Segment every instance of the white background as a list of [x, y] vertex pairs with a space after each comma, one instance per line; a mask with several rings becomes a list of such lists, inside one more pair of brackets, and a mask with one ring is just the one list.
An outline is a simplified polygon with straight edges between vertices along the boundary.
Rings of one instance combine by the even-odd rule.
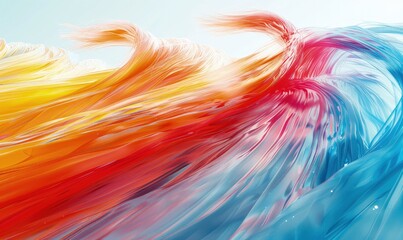
[[375, 0], [371, 1], [359, 0], [239, 0], [56, 0], [0, 0], [0, 37], [9, 42], [20, 41], [34, 43], [41, 43], [52, 46], [62, 47], [74, 52], [75, 58], [100, 58], [108, 64], [117, 65], [123, 62], [127, 57], [128, 53], [127, 49], [111, 48], [104, 50], [78, 50], [70, 40], [61, 38], [61, 34], [70, 32], [63, 24], [71, 24], [79, 26], [89, 26], [95, 24], [126, 20], [135, 24], [159, 37], [173, 37], [188, 38], [193, 41], [213, 46], [224, 51], [233, 56], [243, 56], [263, 45], [266, 40], [263, 36], [256, 34], [247, 34], [224, 36], [215, 34], [200, 24], [200, 19], [227, 13], [239, 13], [252, 10], [270, 11], [287, 19], [298, 27], [338, 27], [359, 24], [365, 22], [403, 23], [403, 0]]

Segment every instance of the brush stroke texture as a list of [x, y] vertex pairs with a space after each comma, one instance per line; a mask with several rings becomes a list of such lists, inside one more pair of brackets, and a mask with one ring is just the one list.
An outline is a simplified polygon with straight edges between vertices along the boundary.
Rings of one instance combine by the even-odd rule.
[[220, 30], [261, 32], [269, 35], [267, 46], [245, 58], [233, 59], [209, 47], [178, 39], [159, 39], [131, 24], [112, 24], [83, 29], [73, 36], [85, 46], [114, 45], [133, 46], [133, 53], [125, 65], [116, 69], [103, 69], [94, 61], [75, 63], [70, 61], [65, 51], [40, 45], [0, 42], [0, 238], [7, 239], [251, 239], [402, 239], [403, 190], [403, 107], [402, 103], [403, 71], [403, 27], [378, 25], [327, 29], [296, 29], [286, 21], [269, 13], [251, 13], [243, 15], [221, 17], [209, 25]]

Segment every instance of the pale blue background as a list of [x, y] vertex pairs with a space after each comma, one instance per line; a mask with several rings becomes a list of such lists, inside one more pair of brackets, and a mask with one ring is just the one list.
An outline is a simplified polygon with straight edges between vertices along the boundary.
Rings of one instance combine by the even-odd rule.
[[34, 43], [38, 43], [65, 48], [73, 52], [74, 58], [99, 58], [111, 65], [118, 65], [126, 59], [129, 51], [121, 48], [111, 48], [104, 50], [83, 50], [75, 48], [73, 43], [67, 39], [63, 39], [61, 35], [70, 31], [64, 24], [71, 24], [79, 26], [84, 26], [121, 20], [131, 22], [159, 37], [175, 37], [188, 38], [194, 41], [210, 45], [223, 50], [234, 56], [242, 56], [262, 46], [267, 39], [257, 34], [248, 34], [225, 36], [214, 34], [200, 24], [200, 19], [220, 13], [231, 13], [249, 10], [264, 10], [273, 12], [289, 20], [299, 27], [327, 27], [344, 26], [367, 22], [399, 23], [403, 21], [401, 0], [376, 0], [372, 1], [358, 0], [253, 0], [136, 0], [0, 0], [0, 37], [9, 42], [20, 41]]

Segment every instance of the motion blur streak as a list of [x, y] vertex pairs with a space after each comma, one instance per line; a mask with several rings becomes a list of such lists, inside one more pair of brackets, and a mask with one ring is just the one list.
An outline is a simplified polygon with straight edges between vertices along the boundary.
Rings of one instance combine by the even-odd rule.
[[85, 46], [126, 45], [133, 47], [133, 53], [125, 65], [117, 69], [104, 69], [95, 61], [73, 63], [64, 50], [36, 45], [0, 41], [0, 239], [100, 239], [322, 239], [402, 239], [403, 190], [403, 105], [402, 101], [403, 73], [403, 27], [378, 25], [328, 29], [296, 29], [289, 23], [274, 15], [266, 13], [250, 13], [243, 15], [220, 17], [208, 25], [220, 31], [256, 31], [269, 34], [267, 46], [244, 58], [233, 59], [211, 48], [180, 39], [159, 39], [131, 24], [111, 24], [79, 30], [73, 37]]

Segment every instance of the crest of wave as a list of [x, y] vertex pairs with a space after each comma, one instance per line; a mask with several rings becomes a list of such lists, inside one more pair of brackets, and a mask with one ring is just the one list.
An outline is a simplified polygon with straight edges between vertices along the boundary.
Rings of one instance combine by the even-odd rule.
[[327, 29], [296, 29], [289, 23], [276, 16], [265, 13], [252, 13], [244, 15], [220, 17], [212, 26], [225, 30], [262, 32], [271, 36], [266, 47], [244, 58], [232, 59], [213, 49], [184, 40], [159, 39], [130, 24], [112, 24], [80, 30], [75, 37], [85, 45], [123, 44], [133, 47], [133, 53], [127, 63], [117, 69], [101, 69], [93, 61], [79, 64], [71, 62], [63, 50], [36, 45], [0, 43], [0, 237], [4, 239], [18, 238], [115, 239], [268, 239], [351, 239], [362, 238], [397, 239], [401, 237], [403, 144], [402, 111], [402, 27], [378, 25]]

